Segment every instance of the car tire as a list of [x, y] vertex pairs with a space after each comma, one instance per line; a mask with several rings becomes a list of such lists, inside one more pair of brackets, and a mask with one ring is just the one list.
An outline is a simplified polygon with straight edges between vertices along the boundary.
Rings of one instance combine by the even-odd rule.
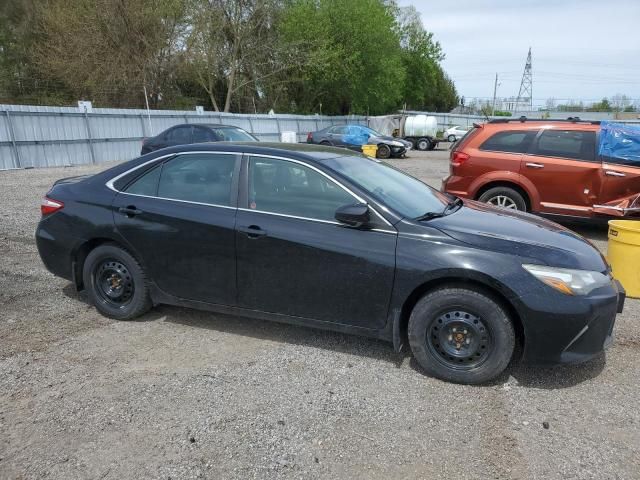
[[525, 200], [521, 194], [513, 188], [501, 186], [491, 188], [482, 194], [477, 200], [481, 202], [490, 204], [498, 207], [527, 212], [527, 205]]
[[431, 141], [427, 138], [419, 138], [416, 142], [416, 149], [420, 151], [424, 151], [428, 150], [431, 146]]
[[415, 359], [427, 374], [446, 381], [465, 384], [478, 384], [490, 381], [499, 376], [508, 366], [512, 358], [516, 343], [515, 331], [511, 319], [503, 307], [492, 298], [480, 290], [470, 287], [446, 287], [431, 292], [422, 297], [415, 306], [409, 319], [408, 332], [409, 342]]
[[448, 137], [448, 141], [452, 143], [456, 141], [456, 139], [455, 135], [449, 135]]
[[90, 299], [96, 308], [102, 315], [119, 320], [129, 320], [140, 316], [147, 312], [152, 306], [148, 282], [143, 269], [139, 263], [129, 252], [114, 244], [105, 244], [97, 247], [88, 254], [83, 266], [83, 282]]
[[323, 140], [318, 144], [325, 146], [332, 146], [332, 145], [329, 141]]
[[376, 157], [380, 159], [387, 159], [391, 157], [391, 149], [388, 145], [384, 144], [379, 144], [378, 147], [376, 154]]

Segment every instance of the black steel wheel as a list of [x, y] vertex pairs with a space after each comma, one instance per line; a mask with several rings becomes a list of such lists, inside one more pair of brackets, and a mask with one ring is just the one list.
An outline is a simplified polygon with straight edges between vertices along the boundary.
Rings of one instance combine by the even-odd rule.
[[429, 292], [417, 302], [410, 316], [408, 328], [409, 343], [415, 358], [420, 365], [428, 374], [447, 381], [469, 384], [476, 384], [489, 381], [500, 375], [506, 368], [511, 360], [515, 347], [515, 331], [511, 319], [500, 302], [480, 288], [451, 286]]
[[83, 282], [89, 296], [98, 311], [106, 316], [121, 320], [128, 320], [138, 317], [150, 309], [152, 305], [147, 280], [141, 265], [128, 251], [114, 244], [104, 244], [97, 247], [88, 254], [83, 266]]
[[438, 359], [450, 368], [467, 370], [477, 367], [485, 361], [491, 348], [491, 333], [489, 328], [478, 315], [462, 310], [451, 310], [442, 314], [431, 325], [431, 330], [427, 337], [427, 345]]
[[134, 293], [134, 285], [133, 280], [126, 266], [120, 261], [113, 259], [106, 259], [99, 263], [94, 270], [93, 275], [93, 283], [100, 298], [114, 308], [124, 308], [132, 298]]
[[382, 159], [387, 159], [391, 157], [391, 149], [388, 145], [384, 144], [379, 144], [378, 147], [376, 157]]

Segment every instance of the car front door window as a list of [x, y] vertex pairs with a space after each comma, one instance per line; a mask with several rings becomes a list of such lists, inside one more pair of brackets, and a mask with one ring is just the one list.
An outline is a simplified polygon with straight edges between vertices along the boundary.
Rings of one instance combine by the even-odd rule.
[[289, 161], [263, 157], [249, 157], [249, 208], [254, 210], [283, 215], [327, 221], [334, 221], [335, 212], [339, 207], [349, 204], [359, 203], [357, 199], [341, 187], [318, 172], [308, 167]]

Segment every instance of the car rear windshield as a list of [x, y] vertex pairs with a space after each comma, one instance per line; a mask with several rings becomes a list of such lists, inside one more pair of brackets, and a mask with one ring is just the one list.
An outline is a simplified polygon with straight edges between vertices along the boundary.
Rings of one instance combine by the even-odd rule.
[[323, 161], [327, 166], [350, 180], [379, 201], [391, 208], [404, 217], [409, 218], [416, 218], [428, 212], [440, 213], [448, 202], [448, 197], [415, 178], [408, 175], [381, 161], [360, 156], [341, 156]]
[[469, 142], [471, 138], [481, 131], [481, 126], [474, 124], [461, 138], [461, 139], [454, 143], [451, 149], [452, 153], [460, 149]]
[[213, 128], [214, 131], [219, 138], [223, 141], [235, 141], [239, 142], [252, 141], [258, 141], [256, 137], [253, 136], [247, 132], [239, 128], [227, 127], [221, 128]]

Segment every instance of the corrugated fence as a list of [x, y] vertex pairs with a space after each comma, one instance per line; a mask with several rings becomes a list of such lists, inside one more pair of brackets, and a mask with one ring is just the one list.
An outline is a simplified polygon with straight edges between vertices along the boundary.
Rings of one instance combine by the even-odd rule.
[[252, 133], [264, 141], [279, 141], [281, 131], [295, 131], [299, 141], [305, 141], [307, 132], [333, 125], [352, 123], [366, 124], [366, 117], [356, 116], [344, 116], [240, 114], [209, 112], [200, 115], [194, 111], [154, 111], [122, 109], [108, 109], [94, 108], [89, 114], [73, 107], [53, 107], [0, 105], [0, 170], [5, 169], [62, 166], [129, 160], [139, 155], [143, 138], [153, 136], [174, 125], [185, 123], [205, 123], [235, 125]]

